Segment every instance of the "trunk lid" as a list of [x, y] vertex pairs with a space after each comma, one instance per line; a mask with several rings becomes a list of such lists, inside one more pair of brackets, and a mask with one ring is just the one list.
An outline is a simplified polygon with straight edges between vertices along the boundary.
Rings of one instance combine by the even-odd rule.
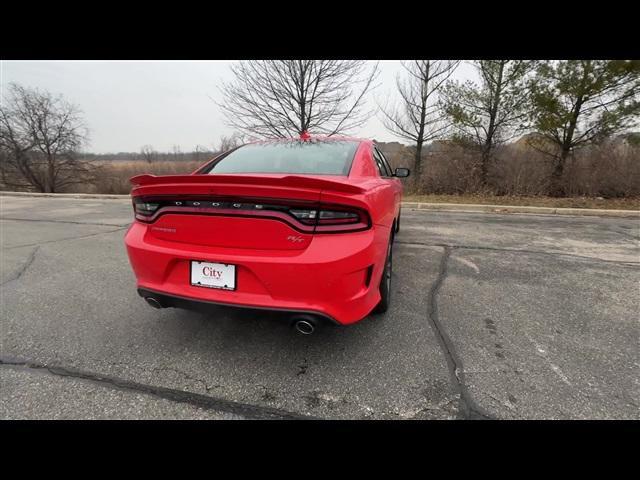
[[301, 212], [319, 207], [322, 192], [328, 190], [348, 196], [363, 193], [361, 188], [345, 182], [346, 177], [327, 178], [292, 175], [221, 175], [195, 174], [163, 176], [141, 175], [131, 178], [133, 203], [140, 203], [151, 212], [148, 217], [136, 214], [136, 218], [150, 224], [147, 235], [162, 241], [230, 248], [277, 250], [301, 250], [306, 248], [312, 240], [314, 227], [293, 216], [290, 211]]

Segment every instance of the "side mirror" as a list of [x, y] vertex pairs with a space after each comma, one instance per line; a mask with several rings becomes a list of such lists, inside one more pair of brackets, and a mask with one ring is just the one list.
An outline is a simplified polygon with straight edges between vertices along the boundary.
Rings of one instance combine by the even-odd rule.
[[396, 168], [394, 174], [395, 177], [399, 177], [401, 178], [408, 177], [410, 174], [410, 169], [406, 168]]

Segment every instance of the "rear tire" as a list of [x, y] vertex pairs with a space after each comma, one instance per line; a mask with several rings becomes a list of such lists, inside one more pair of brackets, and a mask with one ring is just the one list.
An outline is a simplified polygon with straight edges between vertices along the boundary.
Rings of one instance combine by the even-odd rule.
[[391, 281], [393, 264], [392, 247], [394, 237], [393, 232], [388, 245], [387, 254], [385, 260], [385, 264], [379, 288], [381, 297], [380, 301], [373, 311], [373, 313], [385, 313], [388, 309], [390, 305]]

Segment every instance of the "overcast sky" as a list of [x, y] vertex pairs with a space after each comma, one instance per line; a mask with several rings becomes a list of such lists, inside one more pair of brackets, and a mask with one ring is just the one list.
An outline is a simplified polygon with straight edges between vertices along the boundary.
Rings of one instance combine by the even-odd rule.
[[[159, 151], [170, 151], [176, 144], [183, 151], [192, 151], [198, 144], [210, 148], [218, 143], [221, 136], [231, 134], [232, 130], [224, 125], [222, 116], [213, 100], [220, 100], [219, 86], [222, 80], [231, 80], [230, 62], [224, 61], [0, 61], [0, 88], [4, 89], [9, 82], [16, 82], [29, 87], [37, 87], [62, 96], [81, 107], [90, 130], [90, 141], [85, 150], [98, 153], [136, 151], [142, 146], [149, 144]], [[395, 77], [402, 69], [399, 61], [381, 61], [380, 87], [368, 98], [373, 106], [375, 98], [392, 98], [395, 93]], [[399, 140], [386, 131], [378, 118], [374, 117], [354, 134], [383, 141]], [[463, 80], [476, 77], [473, 67], [463, 61], [452, 78]]]

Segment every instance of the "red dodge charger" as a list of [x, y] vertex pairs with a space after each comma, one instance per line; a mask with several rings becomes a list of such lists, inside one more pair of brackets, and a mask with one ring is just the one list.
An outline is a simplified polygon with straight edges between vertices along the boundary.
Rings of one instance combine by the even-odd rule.
[[137, 279], [138, 293], [155, 308], [176, 307], [200, 310], [212, 304], [283, 311], [291, 313], [292, 322], [301, 333], [312, 333], [319, 320], [324, 319], [340, 325], [353, 324], [373, 312], [385, 312], [389, 306], [394, 234], [399, 230], [402, 187], [398, 177], [409, 176], [409, 169], [399, 168], [392, 171], [385, 157], [370, 140], [339, 137], [311, 137], [304, 135], [299, 139], [275, 140], [250, 143], [221, 154], [190, 175], [153, 176], [142, 175], [131, 178], [135, 220], [125, 236], [127, 252]]

